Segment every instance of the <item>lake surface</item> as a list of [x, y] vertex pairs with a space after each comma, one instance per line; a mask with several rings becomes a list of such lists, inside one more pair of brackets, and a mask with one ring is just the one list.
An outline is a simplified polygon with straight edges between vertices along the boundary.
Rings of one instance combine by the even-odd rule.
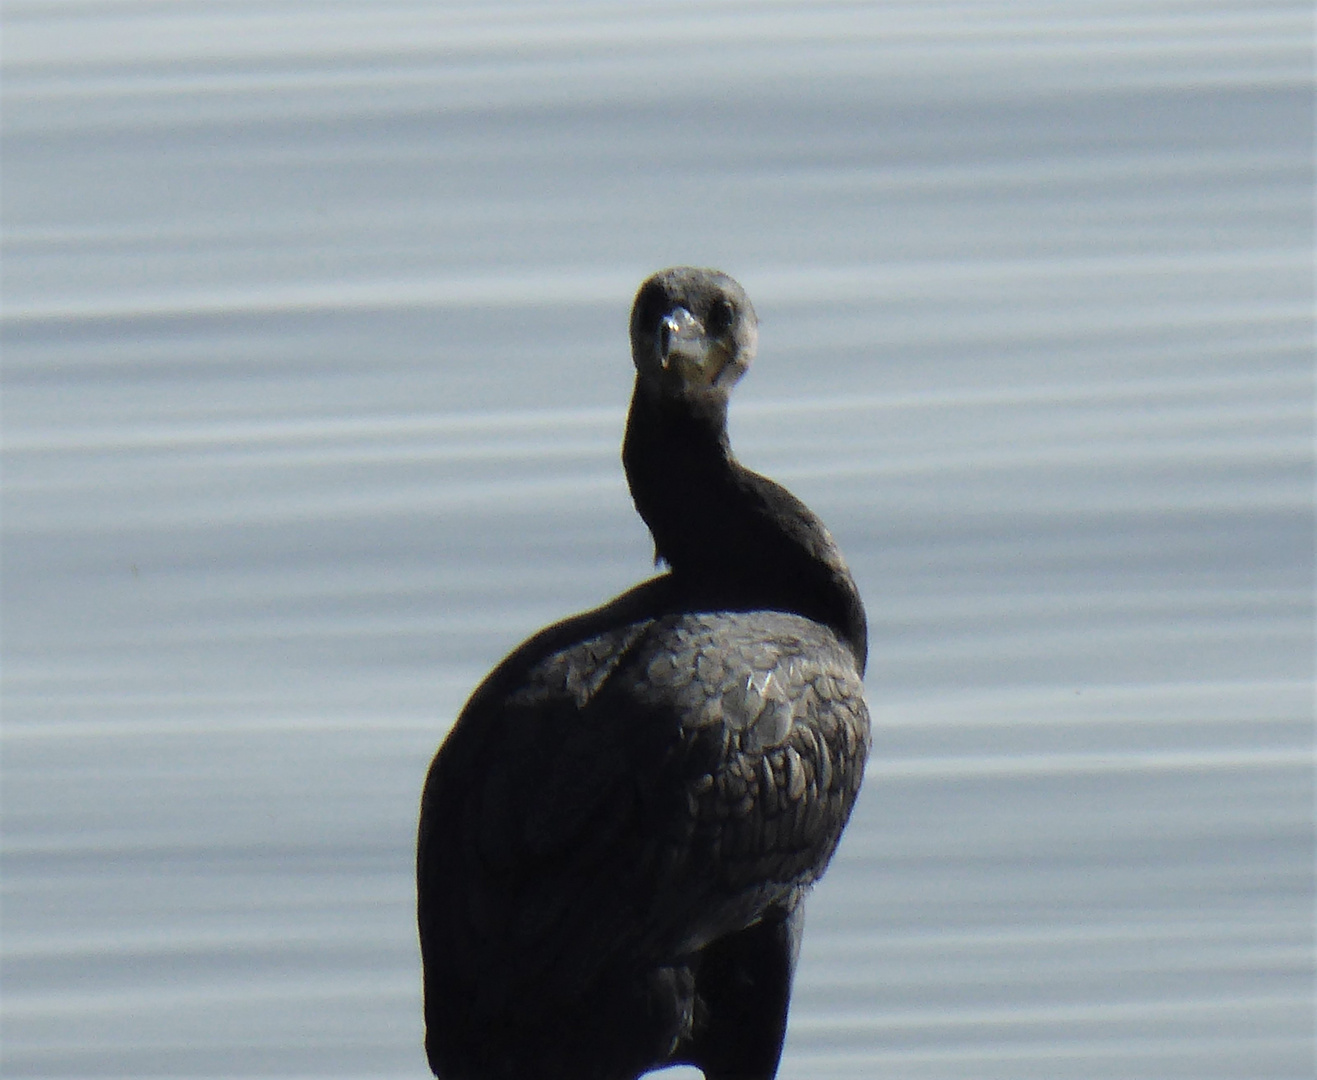
[[733, 401], [733, 441], [744, 462], [786, 483], [829, 521], [869, 604], [875, 752], [859, 808], [830, 872], [812, 899], [782, 1078], [1301, 1079], [1313, 1067], [1313, 435], [1311, 10], [1299, 3], [732, 4], [7, 3], [4, 8], [3, 1071], [9, 1077], [424, 1077], [411, 864], [419, 789], [432, 752], [483, 671], [538, 626], [619, 592], [651, 572], [652, 548], [628, 498], [617, 455], [631, 379], [625, 319], [642, 277], [672, 263], [719, 265], [744, 283], [761, 315], [761, 355]]

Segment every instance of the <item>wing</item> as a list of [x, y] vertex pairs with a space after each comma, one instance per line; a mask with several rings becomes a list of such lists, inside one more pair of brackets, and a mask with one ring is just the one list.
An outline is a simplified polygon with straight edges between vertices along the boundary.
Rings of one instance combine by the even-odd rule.
[[475, 694], [433, 763], [424, 796], [418, 859], [419, 910], [429, 1006], [432, 977], [444, 981], [435, 1001], [459, 1001], [466, 1016], [495, 1016], [520, 1002], [581, 993], [606, 968], [653, 966], [680, 958], [754, 921], [770, 905], [786, 902], [824, 871], [847, 819], [862, 777], [869, 736], [868, 717], [852, 657], [829, 630], [800, 617], [772, 613], [715, 613], [640, 620], [537, 655], [515, 654]]
[[682, 616], [658, 623], [637, 656], [644, 676], [617, 685], [639, 705], [675, 717], [681, 728], [679, 775], [686, 801], [676, 814], [681, 840], [665, 849], [662, 881], [656, 884], [650, 920], [667, 947], [686, 952], [748, 925], [769, 905], [780, 903], [821, 875], [832, 855], [860, 787], [869, 745], [869, 719], [853, 658], [830, 630], [797, 616], [774, 613], [723, 613]]

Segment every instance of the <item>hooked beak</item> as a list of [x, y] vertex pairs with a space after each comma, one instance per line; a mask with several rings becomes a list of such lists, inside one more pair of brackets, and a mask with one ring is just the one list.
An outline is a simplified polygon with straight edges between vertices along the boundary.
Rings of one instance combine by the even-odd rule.
[[702, 323], [685, 308], [678, 306], [661, 320], [659, 327], [659, 357], [664, 371], [674, 371], [684, 384], [689, 387], [714, 385], [727, 364], [728, 358], [726, 344], [709, 337]]
[[661, 320], [659, 330], [659, 349], [661, 362], [665, 370], [673, 364], [701, 366], [707, 353], [707, 343], [702, 325], [685, 307], [677, 307]]

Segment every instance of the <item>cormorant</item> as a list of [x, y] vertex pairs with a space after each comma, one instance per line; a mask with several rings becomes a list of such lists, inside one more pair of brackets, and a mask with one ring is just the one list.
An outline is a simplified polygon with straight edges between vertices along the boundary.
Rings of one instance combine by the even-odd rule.
[[757, 316], [740, 285], [718, 271], [682, 267], [655, 273], [636, 295], [629, 328], [636, 378], [622, 454], [630, 490], [666, 570], [602, 606], [541, 630], [502, 661], [475, 691], [432, 763], [422, 798], [417, 861], [419, 929], [424, 968], [426, 1047], [431, 1069], [444, 1080], [630, 1080], [655, 1067], [692, 1063], [710, 1080], [770, 1080], [777, 1072], [802, 924], [804, 896], [832, 856], [860, 788], [870, 737], [861, 680], [868, 650], [865, 613], [851, 574], [822, 521], [784, 488], [737, 463], [726, 434], [728, 395], [757, 350]]

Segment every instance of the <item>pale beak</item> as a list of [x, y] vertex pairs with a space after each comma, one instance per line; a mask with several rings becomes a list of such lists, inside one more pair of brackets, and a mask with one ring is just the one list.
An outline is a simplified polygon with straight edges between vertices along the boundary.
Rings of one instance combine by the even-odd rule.
[[703, 325], [685, 307], [677, 307], [660, 321], [659, 332], [659, 352], [662, 366], [666, 369], [675, 363], [684, 368], [702, 368], [707, 360], [709, 348]]

